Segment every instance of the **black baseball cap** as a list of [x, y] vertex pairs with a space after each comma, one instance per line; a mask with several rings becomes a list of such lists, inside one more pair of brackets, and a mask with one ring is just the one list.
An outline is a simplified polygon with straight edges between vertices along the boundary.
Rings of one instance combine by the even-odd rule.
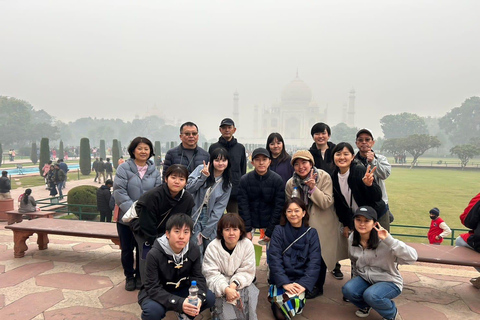
[[269, 151], [264, 148], [258, 148], [254, 150], [252, 154], [252, 160], [259, 155], [263, 155], [270, 159], [271, 157]]
[[225, 118], [221, 121], [220, 126], [221, 127], [226, 125], [230, 126], [231, 124], [231, 126], [235, 126], [234, 121], [232, 119], [228, 118]]
[[363, 216], [368, 219], [372, 220], [377, 221], [377, 213], [375, 209], [369, 206], [360, 206], [356, 211], [353, 217], [359, 216]]

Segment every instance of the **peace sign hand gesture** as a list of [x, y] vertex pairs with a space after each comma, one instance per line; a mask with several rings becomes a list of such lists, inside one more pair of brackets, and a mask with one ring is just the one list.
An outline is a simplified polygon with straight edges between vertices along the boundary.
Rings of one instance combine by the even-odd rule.
[[209, 166], [210, 162], [209, 161], [206, 165], [205, 161], [203, 161], [203, 166], [204, 166], [202, 170], [201, 171], [202, 174], [207, 177], [210, 175], [209, 170]]
[[367, 168], [366, 172], [362, 180], [366, 186], [370, 187], [371, 186], [372, 186], [374, 179], [374, 173], [376, 169], [374, 166], [372, 170], [370, 170], [371, 166], [369, 165]]
[[379, 239], [384, 240], [385, 240], [387, 236], [388, 238], [389, 232], [380, 225], [378, 221], [377, 221], [374, 226], [373, 228], [377, 231]]
[[316, 181], [317, 175], [316, 171], [315, 174], [313, 169], [312, 169], [309, 175], [309, 179], [306, 181], [306, 185], [308, 186], [310, 190], [313, 190], [316, 186]]

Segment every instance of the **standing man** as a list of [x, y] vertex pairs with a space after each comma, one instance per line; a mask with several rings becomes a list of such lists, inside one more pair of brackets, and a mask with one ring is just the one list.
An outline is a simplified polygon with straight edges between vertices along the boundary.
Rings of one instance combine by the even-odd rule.
[[103, 158], [99, 158], [101, 159], [98, 161], [96, 169], [97, 171], [98, 181], [100, 185], [101, 183], [101, 177], [103, 177], [103, 181], [105, 181], [105, 163], [103, 162]]
[[240, 217], [245, 221], [246, 238], [253, 239], [252, 229], [266, 229], [265, 233], [264, 242], [269, 242], [274, 228], [279, 223], [282, 209], [285, 202], [285, 188], [283, 184], [283, 179], [276, 173], [269, 169], [271, 161], [269, 151], [263, 148], [256, 148], [252, 154], [252, 162], [254, 170], [243, 176], [240, 181], [238, 193], [238, 204]]
[[11, 183], [9, 179], [8, 178], [8, 172], [3, 170], [0, 179], [0, 199], [2, 200], [7, 199], [11, 199], [11, 195], [10, 193], [11, 187]]
[[110, 163], [110, 158], [106, 158], [106, 163], [104, 165], [106, 177], [105, 175], [106, 180], [108, 177], [111, 180], [113, 180], [113, 176], [112, 178], [113, 172], [113, 167], [111, 161]]
[[113, 186], [113, 181], [109, 179], [105, 181], [105, 185], [103, 185], [97, 189], [96, 193], [97, 207], [100, 213], [100, 222], [112, 222], [112, 212], [114, 208], [115, 203], [112, 196], [111, 191], [110, 191]]
[[163, 165], [163, 172], [162, 176], [165, 176], [165, 173], [169, 166], [176, 164], [180, 164], [185, 166], [190, 174], [198, 165], [209, 162], [210, 157], [209, 153], [197, 145], [199, 137], [198, 126], [192, 122], [184, 122], [180, 128], [180, 136], [181, 144], [171, 149], [166, 153]]
[[62, 190], [63, 188], [63, 184], [66, 178], [66, 177], [65, 173], [61, 170], [58, 163], [55, 163], [54, 168], [54, 180], [55, 184], [57, 187], [60, 199], [63, 199], [63, 194]]
[[382, 199], [385, 203], [385, 212], [378, 212], [378, 221], [382, 227], [389, 231], [390, 231], [390, 216], [392, 215], [389, 210], [388, 202], [388, 198], [386, 190], [385, 181], [391, 174], [391, 166], [385, 156], [375, 153], [372, 149], [375, 143], [373, 135], [369, 129], [363, 128], [356, 133], [356, 145], [359, 150], [355, 157], [355, 159], [359, 160], [365, 167], [370, 166], [372, 170], [375, 166], [376, 168], [374, 175], [375, 180], [380, 187], [382, 192]]
[[236, 131], [235, 125], [233, 120], [229, 118], [226, 118], [221, 121], [219, 129], [221, 136], [218, 142], [211, 145], [209, 149], [210, 154], [216, 149], [222, 147], [228, 151], [231, 164], [231, 174], [232, 190], [230, 196], [229, 202], [226, 208], [227, 212], [232, 213], [239, 213], [237, 197], [240, 179], [246, 172], [246, 165], [247, 165], [245, 148], [242, 144], [237, 142], [237, 139], [233, 136]]
[[335, 165], [334, 165], [331, 152], [336, 145], [329, 141], [331, 134], [331, 130], [329, 126], [323, 122], [319, 122], [314, 125], [311, 129], [311, 135], [314, 141], [309, 151], [312, 155], [314, 159], [315, 166], [317, 169], [321, 169], [325, 171], [331, 175], [333, 172]]
[[97, 180], [99, 177], [99, 176], [97, 168], [99, 161], [98, 157], [97, 159], [96, 157], [95, 160], [92, 165], [92, 171], [95, 171], [96, 175], [94, 179], [94, 182], [97, 182]]
[[63, 159], [58, 159], [57, 163], [58, 163], [60, 168], [65, 174], [65, 180], [63, 186], [64, 189], [66, 187], [67, 173], [69, 170], [68, 166], [64, 161]]

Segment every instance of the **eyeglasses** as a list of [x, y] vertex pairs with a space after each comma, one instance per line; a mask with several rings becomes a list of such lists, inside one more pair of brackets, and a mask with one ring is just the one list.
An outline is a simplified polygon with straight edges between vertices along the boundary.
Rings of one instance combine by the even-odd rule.
[[198, 134], [198, 132], [185, 132], [187, 133], [182, 133], [183, 135], [188, 136], [197, 136]]
[[358, 137], [357, 142], [363, 143], [364, 142], [369, 142], [373, 140], [371, 138], [367, 138], [363, 139], [364, 138], [359, 138]]

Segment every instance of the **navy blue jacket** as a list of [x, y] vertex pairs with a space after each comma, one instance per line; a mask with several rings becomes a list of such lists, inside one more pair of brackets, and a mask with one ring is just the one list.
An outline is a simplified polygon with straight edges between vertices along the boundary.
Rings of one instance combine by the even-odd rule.
[[300, 228], [294, 228], [288, 223], [284, 226], [276, 226], [272, 235], [268, 252], [268, 257], [270, 272], [270, 281], [278, 287], [295, 282], [307, 289], [308, 291], [312, 291], [320, 273], [321, 267], [321, 249], [317, 231], [313, 228], [308, 231], [308, 233], [301, 238], [283, 254], [282, 253], [292, 242], [303, 234], [308, 228], [303, 226]]
[[282, 179], [279, 175], [269, 169], [265, 175], [261, 176], [254, 170], [243, 176], [240, 180], [239, 192], [237, 197], [238, 203], [239, 213], [245, 223], [246, 231], [249, 232], [254, 228], [266, 228], [265, 235], [271, 237], [274, 228], [279, 222], [281, 213], [285, 200], [285, 190]]
[[321, 151], [317, 148], [315, 143], [314, 142], [309, 150], [313, 157], [315, 162], [314, 166], [319, 169], [321, 169], [325, 171], [331, 175], [335, 169], [335, 165], [333, 161], [332, 152], [336, 144], [333, 143], [329, 141], [328, 140], [327, 144], [329, 148], [325, 150], [325, 154], [323, 159], [321, 153]]
[[291, 164], [291, 156], [288, 156], [287, 158], [280, 162], [276, 161], [278, 159], [272, 159], [271, 166], [270, 164], [270, 169], [280, 175], [282, 179], [284, 182], [284, 188], [285, 186], [287, 181], [293, 176], [294, 170], [293, 166]]

